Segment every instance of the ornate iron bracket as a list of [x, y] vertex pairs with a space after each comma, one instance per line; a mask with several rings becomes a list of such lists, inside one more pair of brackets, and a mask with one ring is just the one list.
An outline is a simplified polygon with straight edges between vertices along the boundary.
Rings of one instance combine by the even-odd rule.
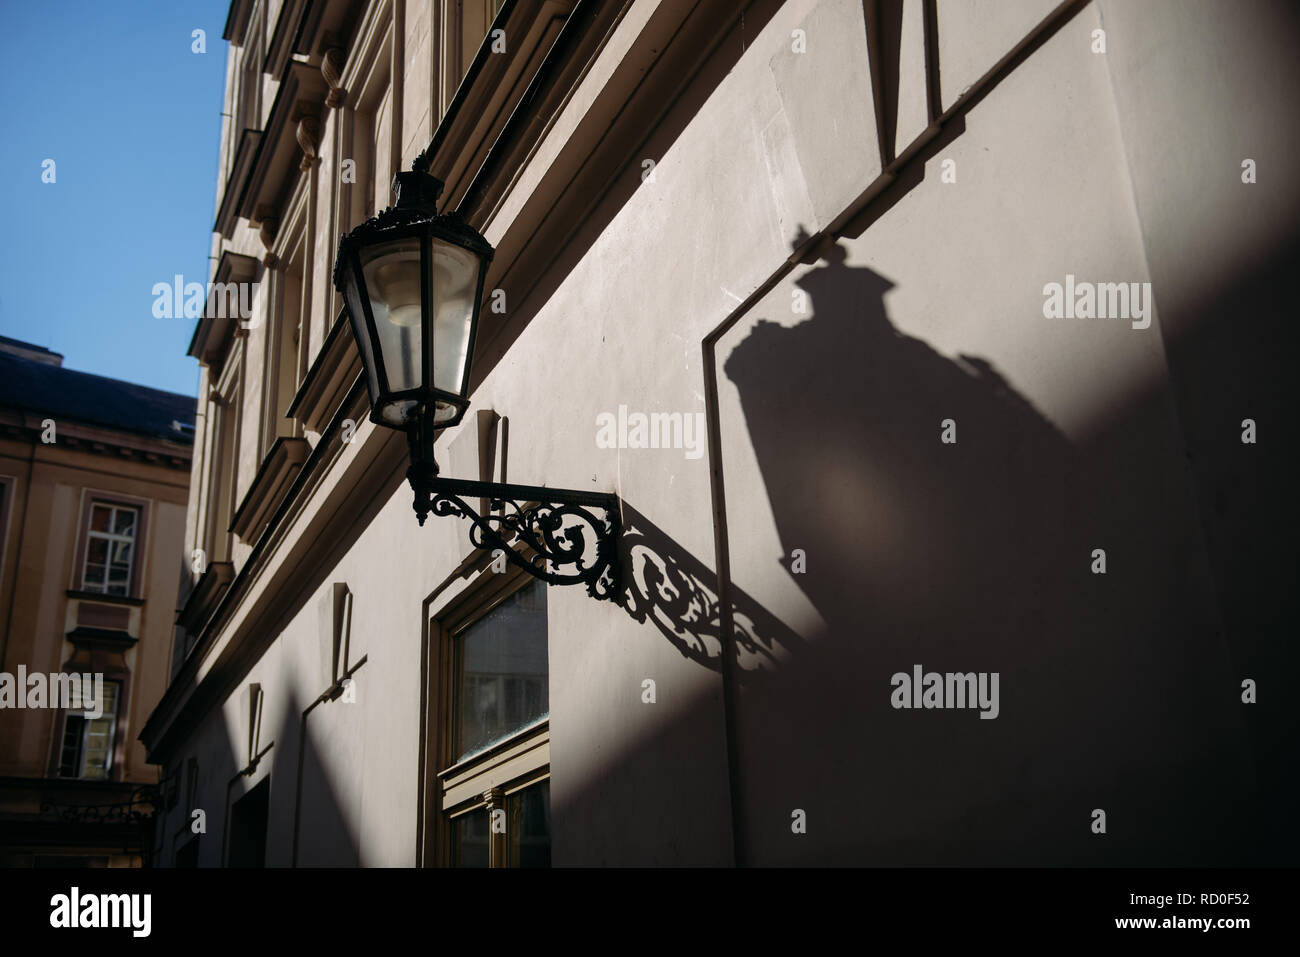
[[[619, 580], [616, 544], [621, 530], [620, 501], [616, 494], [442, 478], [432, 455], [431, 429], [425, 436], [417, 425], [410, 431], [411, 459], [407, 477], [415, 494], [413, 507], [422, 526], [429, 511], [438, 516], [454, 515], [470, 520], [470, 541], [476, 548], [501, 551], [507, 560], [538, 578], [555, 585], [584, 584], [593, 598], [617, 600]], [[466, 500], [478, 498], [490, 500], [490, 510], [483, 515]], [[530, 553], [526, 554], [513, 547], [516, 541], [526, 545]]]
[[124, 800], [116, 803], [98, 805], [75, 803], [63, 803], [50, 800], [42, 801], [40, 808], [41, 817], [71, 824], [119, 825], [130, 824], [143, 824], [151, 818], [160, 802], [159, 790], [153, 785], [136, 786]]

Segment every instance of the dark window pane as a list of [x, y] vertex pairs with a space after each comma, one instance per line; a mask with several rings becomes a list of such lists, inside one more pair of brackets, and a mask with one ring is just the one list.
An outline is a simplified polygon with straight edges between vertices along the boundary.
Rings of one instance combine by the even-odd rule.
[[452, 821], [452, 862], [454, 867], [477, 868], [485, 868], [489, 866], [489, 822], [488, 811], [484, 808], [466, 814]]
[[90, 528], [95, 531], [106, 532], [109, 530], [111, 519], [111, 509], [105, 505], [94, 504], [92, 508], [90, 524]]
[[117, 534], [129, 536], [133, 536], [136, 516], [136, 511], [133, 509], [117, 509], [115, 512], [115, 523], [114, 530]]
[[265, 866], [265, 857], [269, 804], [269, 778], [265, 778], [235, 802], [231, 809], [231, 832], [228, 861], [231, 868], [261, 868]]
[[[546, 596], [545, 584], [535, 580], [467, 629], [457, 640], [457, 677], [456, 694], [457, 726], [455, 760], [460, 760], [519, 730], [549, 713], [548, 680]], [[533, 689], [531, 694], [521, 693], [521, 686]]]
[[98, 592], [102, 592], [104, 588], [105, 565], [91, 563], [86, 566], [86, 572], [84, 582], [84, 590]]
[[508, 855], [508, 866], [525, 868], [550, 867], [551, 856], [549, 782], [545, 781], [516, 793], [509, 798]]
[[80, 715], [68, 714], [66, 718], [65, 729], [60, 766], [60, 775], [67, 777], [77, 777], [80, 773], [80, 768], [82, 741], [85, 719]]
[[179, 868], [198, 868], [199, 835], [195, 835], [180, 848], [176, 851], [174, 867]]

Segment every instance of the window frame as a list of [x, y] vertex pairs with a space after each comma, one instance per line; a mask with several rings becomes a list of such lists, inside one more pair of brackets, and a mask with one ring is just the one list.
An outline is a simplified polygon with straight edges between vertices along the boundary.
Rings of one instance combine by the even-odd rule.
[[444, 115], [484, 40], [488, 37], [504, 2], [500, 0], [442, 0], [438, 5], [437, 41], [440, 54], [438, 58], [441, 74], [435, 76], [435, 89], [439, 90], [438, 117]]
[[[131, 579], [135, 564], [137, 542], [136, 537], [142, 510], [139, 506], [120, 504], [107, 501], [95, 500], [90, 503], [90, 512], [86, 535], [86, 548], [83, 558], [80, 576], [80, 591], [88, 593], [94, 592], [128, 598], [131, 590]], [[105, 562], [90, 563], [96, 541], [105, 541]], [[108, 511], [108, 529], [102, 531], [95, 528], [95, 513]], [[125, 564], [125, 580], [120, 583], [112, 581], [113, 566]], [[116, 531], [120, 514], [130, 515], [129, 532]], [[101, 569], [98, 580], [92, 580], [91, 563]], [[115, 558], [123, 549], [128, 554], [124, 561]], [[120, 587], [122, 592], [113, 591]]]
[[[105, 675], [103, 682], [106, 698], [108, 685], [115, 685], [117, 690], [114, 710], [103, 710], [101, 718], [108, 719], [109, 742], [106, 749], [107, 763], [102, 777], [88, 777], [85, 772], [86, 730], [89, 721], [84, 714], [85, 709], [63, 709], [56, 746], [55, 770], [58, 777], [63, 780], [108, 781], [120, 780], [120, 767], [122, 759], [122, 717], [127, 691], [127, 683], [125, 678]], [[73, 717], [79, 717], [82, 721], [77, 761], [77, 774], [64, 774], [64, 754], [69, 726], [69, 719]]]
[[[106, 600], [121, 599], [143, 600], [143, 584], [147, 562], [150, 500], [99, 489], [83, 489], [79, 512], [77, 536], [69, 590], [88, 596], [100, 596]], [[91, 525], [93, 510], [96, 505], [133, 509], [137, 512], [130, 573], [125, 594], [120, 594], [88, 588], [85, 576], [92, 536]]]
[[[488, 564], [463, 591], [434, 607], [426, 601], [426, 686], [429, 694], [426, 706], [426, 769], [423, 775], [425, 819], [421, 828], [421, 862], [424, 866], [453, 867], [453, 830], [455, 821], [479, 810], [501, 808], [507, 812], [507, 832], [490, 836], [489, 867], [508, 867], [510, 829], [514, 821], [512, 798], [528, 788], [550, 780], [550, 715], [537, 719], [499, 742], [456, 761], [455, 749], [458, 715], [456, 691], [457, 643], [463, 634], [510, 598], [539, 580], [511, 564], [506, 573], [494, 573]], [[549, 608], [547, 604], [548, 684], [550, 671]]]
[[298, 420], [287, 415], [305, 375], [310, 336], [312, 243], [308, 233], [309, 190], [304, 176], [296, 184], [288, 204], [288, 213], [278, 231], [272, 251], [276, 265], [268, 271], [270, 282], [266, 321], [264, 325], [261, 401], [257, 461], [263, 462], [277, 439], [302, 437], [302, 428]]
[[255, 2], [244, 37], [239, 67], [238, 98], [235, 111], [234, 140], [236, 144], [244, 129], [262, 129], [262, 104], [264, 80], [265, 35], [265, 2]]
[[[201, 485], [203, 515], [200, 527], [202, 531], [200, 548], [205, 552], [204, 570], [215, 563], [233, 561], [235, 535], [229, 530], [238, 505], [240, 448], [243, 429], [243, 356], [237, 345], [225, 362], [215, 386], [210, 390], [206, 420], [212, 425], [206, 436], [204, 453], [206, 472]], [[196, 581], [202, 575], [193, 573]]]
[[[365, 221], [391, 204], [388, 200], [393, 177], [400, 168], [400, 145], [396, 143], [399, 120], [394, 109], [397, 92], [393, 80], [393, 22], [390, 10], [385, 10], [374, 31], [374, 42], [365, 45], [356, 73], [348, 87], [357, 91], [347, 97], [343, 134], [340, 138], [343, 152], [342, 160], [352, 159], [355, 165], [353, 181], [345, 184], [339, 179], [341, 221], [338, 228], [344, 232]], [[380, 144], [380, 134], [386, 122], [387, 144]], [[377, 169], [381, 159], [385, 161], [383, 169]]]

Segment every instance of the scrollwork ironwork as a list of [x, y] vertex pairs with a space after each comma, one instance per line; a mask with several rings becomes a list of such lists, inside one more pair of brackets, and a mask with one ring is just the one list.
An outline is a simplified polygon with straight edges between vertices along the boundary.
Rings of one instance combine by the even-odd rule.
[[[596, 493], [433, 478], [416, 484], [416, 513], [429, 512], [439, 516], [453, 515], [470, 520], [470, 542], [477, 548], [493, 551], [499, 549], [507, 560], [548, 583], [558, 585], [585, 584], [592, 597], [615, 600], [618, 586], [616, 546], [619, 526], [617, 496]], [[483, 515], [466, 500], [478, 497], [490, 499], [490, 510]], [[519, 551], [515, 543], [526, 545], [526, 551]]]
[[40, 817], [71, 824], [111, 825], [142, 824], [152, 817], [158, 802], [158, 791], [153, 788], [135, 788], [125, 801], [100, 805], [76, 803], [64, 804], [53, 801], [43, 801], [40, 806]]

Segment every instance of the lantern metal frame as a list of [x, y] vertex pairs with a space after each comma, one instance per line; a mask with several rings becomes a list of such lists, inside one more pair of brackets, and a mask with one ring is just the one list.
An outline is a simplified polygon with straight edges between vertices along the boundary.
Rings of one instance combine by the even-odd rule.
[[[455, 407], [455, 416], [440, 423], [440, 428], [458, 425], [468, 407], [467, 393], [479, 312], [487, 266], [493, 255], [493, 247], [457, 214], [437, 215], [435, 205], [444, 185], [438, 179], [414, 170], [397, 174], [393, 187], [397, 200], [394, 206], [387, 208], [341, 237], [333, 271], [333, 283], [344, 300], [367, 374], [367, 385], [371, 398], [371, 422], [395, 428], [380, 412], [385, 405], [407, 400], [423, 403], [441, 401]], [[367, 247], [412, 239], [420, 241], [421, 332], [420, 385], [414, 389], [394, 390], [390, 386], [387, 359], [383, 352], [359, 254]], [[430, 365], [432, 324], [429, 314], [434, 304], [427, 301], [432, 279], [432, 240], [439, 240], [474, 253], [481, 260], [474, 297], [474, 311], [470, 324], [465, 364], [456, 393], [434, 387]], [[356, 284], [358, 297], [366, 315], [353, 316], [344, 281], [349, 273]], [[361, 329], [367, 338], [363, 349]]]
[[[366, 343], [358, 341], [371, 403], [370, 421], [407, 434], [410, 457], [407, 477], [414, 493], [413, 507], [421, 527], [428, 514], [459, 516], [472, 522], [468, 538], [474, 547], [493, 551], [537, 578], [556, 585], [583, 584], [594, 598], [616, 600], [619, 584], [617, 543], [621, 530], [621, 502], [616, 494], [443, 478], [433, 454], [437, 432], [460, 423], [469, 406], [468, 387], [487, 267], [494, 248], [456, 213], [437, 214], [436, 205], [443, 183], [427, 173], [423, 155], [409, 172], [398, 173], [393, 185], [397, 203], [341, 237], [333, 273], [334, 285], [344, 300], [355, 339], [365, 335]], [[362, 249], [411, 237], [420, 239], [421, 273], [421, 378], [419, 388], [391, 392], [360, 258]], [[462, 247], [481, 257], [460, 391], [456, 394], [432, 387], [431, 351], [431, 238]], [[411, 399], [416, 405], [403, 426], [381, 416], [385, 404]], [[366, 315], [355, 317], [343, 282], [349, 271], [357, 284], [357, 293]], [[439, 400], [456, 408], [452, 418], [437, 422], [433, 411]], [[469, 503], [475, 498], [489, 500], [490, 507], [482, 512]]]

